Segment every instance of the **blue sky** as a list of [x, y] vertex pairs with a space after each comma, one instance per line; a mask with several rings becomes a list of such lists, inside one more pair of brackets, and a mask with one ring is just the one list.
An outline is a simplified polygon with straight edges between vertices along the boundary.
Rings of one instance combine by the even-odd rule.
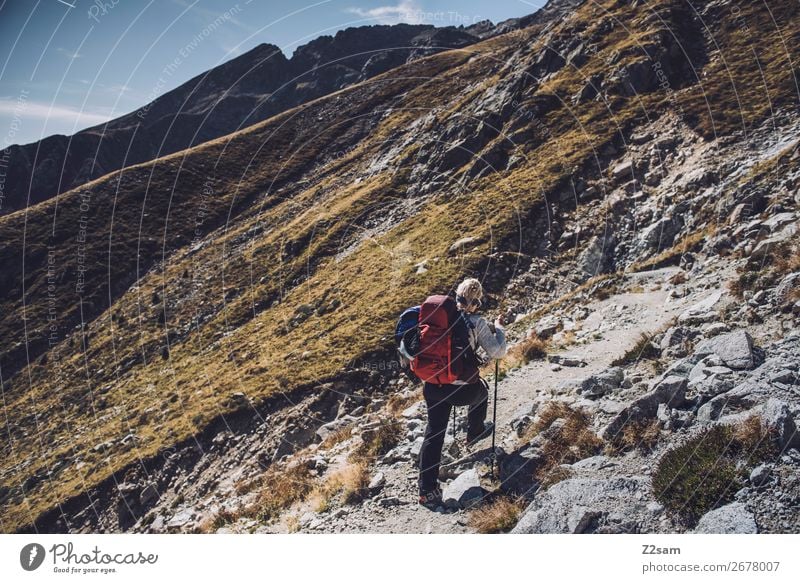
[[[56, 133], [69, 134], [137, 109], [152, 99], [204, 71], [264, 42], [278, 45], [288, 57], [299, 46], [319, 36], [352, 26], [403, 22], [432, 24], [438, 26], [469, 24], [487, 19], [494, 22], [535, 12], [546, 0], [319, 0], [0, 0], [0, 149], [12, 143], [28, 143]], [[179, 65], [171, 68], [165, 84], [158, 81], [166, 66], [177, 61]]]

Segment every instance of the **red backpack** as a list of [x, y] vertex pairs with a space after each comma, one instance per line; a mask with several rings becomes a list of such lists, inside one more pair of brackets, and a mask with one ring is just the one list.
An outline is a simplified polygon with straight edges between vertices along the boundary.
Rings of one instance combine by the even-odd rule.
[[427, 298], [420, 308], [419, 319], [412, 343], [414, 348], [410, 368], [421, 380], [434, 384], [450, 384], [457, 380], [473, 383], [479, 380], [478, 362], [469, 340], [469, 329], [472, 325], [457, 308], [455, 300], [451, 296], [441, 295], [434, 295]]

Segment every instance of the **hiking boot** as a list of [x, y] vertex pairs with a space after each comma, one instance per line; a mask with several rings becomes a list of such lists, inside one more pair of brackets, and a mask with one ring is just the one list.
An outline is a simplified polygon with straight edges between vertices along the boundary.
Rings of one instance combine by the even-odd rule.
[[442, 493], [441, 489], [437, 488], [433, 490], [425, 492], [420, 492], [419, 500], [419, 504], [429, 509], [434, 510], [443, 505]]
[[468, 432], [466, 443], [468, 447], [485, 438], [492, 434], [493, 427], [493, 423], [489, 422], [484, 424], [483, 429], [479, 432], [474, 435]]

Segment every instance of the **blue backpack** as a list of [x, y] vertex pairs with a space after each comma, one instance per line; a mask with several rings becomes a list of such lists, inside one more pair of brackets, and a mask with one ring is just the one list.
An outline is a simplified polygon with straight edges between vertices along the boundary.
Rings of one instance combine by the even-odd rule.
[[[406, 309], [401, 315], [396, 326], [394, 336], [395, 344], [401, 358], [401, 363], [407, 366], [409, 358], [415, 356], [409, 350], [411, 342], [409, 341], [417, 328], [419, 321], [421, 306], [417, 305]], [[409, 333], [405, 343], [403, 341], [407, 333]]]

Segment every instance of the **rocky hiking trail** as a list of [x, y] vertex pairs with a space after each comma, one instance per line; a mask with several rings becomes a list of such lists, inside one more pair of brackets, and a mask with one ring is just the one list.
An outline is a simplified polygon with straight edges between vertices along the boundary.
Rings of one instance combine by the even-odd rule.
[[[731, 300], [720, 286], [731, 273], [730, 267], [720, 266], [718, 270], [694, 280], [691, 289], [675, 294], [668, 279], [681, 269], [668, 268], [625, 275], [622, 287], [628, 290], [582, 306], [579, 310], [587, 315], [576, 331], [580, 343], [548, 354], [548, 359], [535, 361], [511, 371], [499, 382], [497, 410], [497, 445], [511, 447], [518, 438], [511, 424], [524, 411], [530, 411], [532, 402], [547, 402], [552, 396], [568, 392], [570, 386], [582, 379], [605, 370], [644, 334], [652, 334], [663, 329], [682, 314], [690, 314], [692, 306], [711, 307], [711, 302], [722, 304]], [[299, 524], [291, 524], [290, 530], [316, 532], [383, 532], [452, 533], [475, 532], [468, 524], [467, 511], [450, 509], [434, 512], [416, 504], [417, 467], [415, 462], [402, 460], [391, 464], [379, 464], [373, 476], [373, 485], [381, 493], [359, 505], [345, 506], [325, 514], [299, 511]], [[425, 419], [424, 404], [420, 401], [400, 414], [414, 428], [424, 427]], [[484, 454], [481, 463], [467, 464], [462, 467], [479, 466], [486, 474], [485, 457], [491, 441], [487, 438], [472, 450], [479, 455]], [[465, 408], [458, 408], [459, 430], [457, 440], [462, 444], [465, 437], [463, 424]], [[287, 525], [285, 521], [268, 530], [272, 532], [287, 531]], [[621, 407], [608, 403], [608, 413], [618, 412]], [[445, 446], [452, 445], [452, 421]], [[447, 464], [443, 464], [443, 477], [448, 475]], [[466, 453], [462, 445], [458, 451]]]

